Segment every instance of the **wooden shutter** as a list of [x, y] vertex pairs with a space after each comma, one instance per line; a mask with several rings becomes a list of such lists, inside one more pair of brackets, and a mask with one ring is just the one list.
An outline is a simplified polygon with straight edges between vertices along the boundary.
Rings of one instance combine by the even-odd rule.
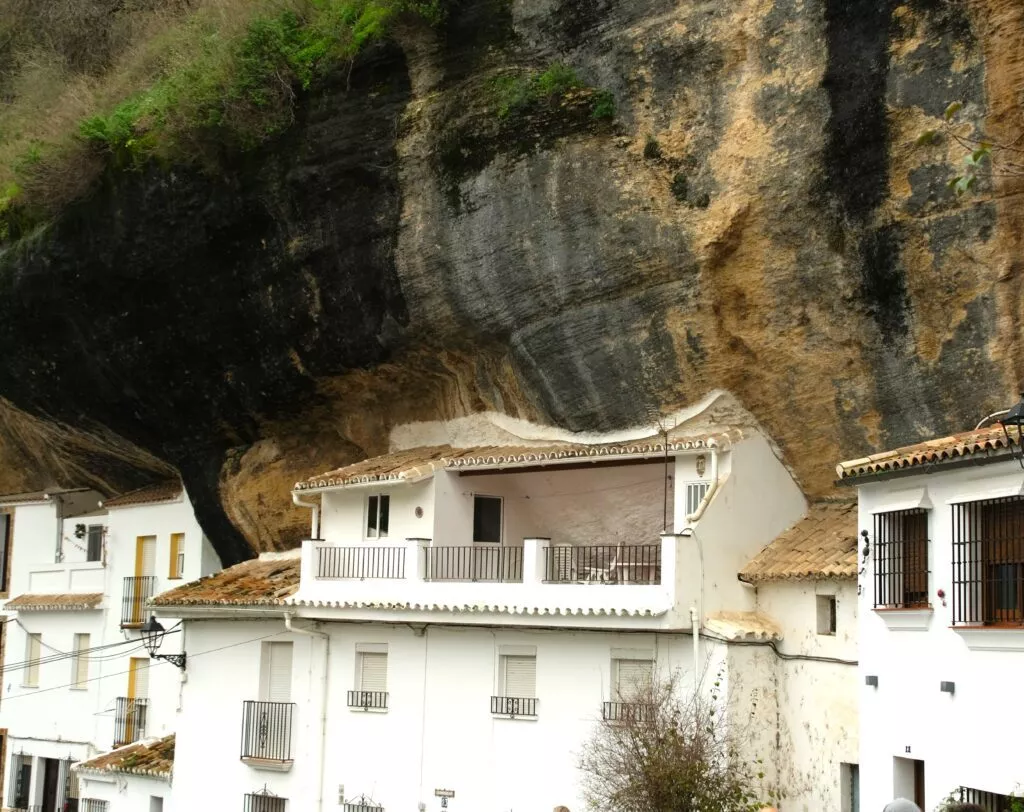
[[174, 579], [182, 578], [183, 560], [184, 534], [175, 533], [170, 536], [169, 578]]
[[649, 660], [636, 660], [622, 659], [617, 661], [616, 690], [619, 698], [628, 701], [632, 701], [650, 689], [653, 676], [653, 662]]
[[360, 690], [365, 691], [385, 692], [387, 688], [387, 653], [381, 653], [361, 652], [360, 657]]
[[30, 687], [34, 687], [38, 686], [39, 676], [39, 661], [41, 654], [41, 634], [37, 633], [31, 633], [27, 635], [26, 650], [26, 665], [24, 673], [24, 685]]
[[135, 699], [144, 699], [148, 697], [148, 684], [149, 668], [150, 662], [148, 658], [136, 658], [132, 657], [129, 662], [129, 680], [128, 697]]
[[89, 648], [90, 634], [75, 634], [74, 641], [73, 673], [72, 677], [73, 683], [75, 688], [84, 688], [88, 679], [88, 670], [89, 662], [87, 652]]
[[536, 657], [532, 656], [506, 655], [504, 659], [505, 669], [505, 680], [504, 695], [508, 697], [535, 698], [536, 690]]
[[136, 555], [136, 569], [135, 573], [136, 577], [151, 576], [156, 575], [155, 566], [155, 560], [156, 536], [141, 536], [137, 538]]
[[273, 702], [286, 703], [291, 701], [293, 644], [289, 642], [273, 642], [268, 644], [267, 668], [268, 668], [266, 683], [267, 687], [267, 701]]

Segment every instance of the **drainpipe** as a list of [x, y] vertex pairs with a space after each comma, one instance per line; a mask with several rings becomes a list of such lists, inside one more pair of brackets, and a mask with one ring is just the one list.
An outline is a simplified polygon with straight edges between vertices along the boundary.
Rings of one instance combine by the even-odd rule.
[[[325, 760], [329, 674], [330, 650], [330, 638], [329, 633], [314, 629], [305, 629], [292, 626], [293, 612], [285, 612], [284, 617], [285, 627], [287, 631], [297, 634], [311, 636], [321, 636], [324, 640], [324, 664], [322, 672], [321, 732], [320, 737], [318, 780], [316, 811], [321, 812], [323, 808], [323, 787], [325, 771]], [[310, 671], [312, 671], [312, 656], [310, 662]]]
[[312, 510], [312, 521], [311, 525], [312, 535], [312, 539], [317, 540], [320, 538], [320, 505], [313, 502], [303, 501], [298, 493], [293, 492], [292, 495], [293, 502], [296, 506], [308, 508]]
[[718, 458], [719, 452], [717, 447], [713, 445], [709, 449], [711, 456], [711, 463], [710, 484], [708, 490], [700, 503], [694, 513], [686, 517], [687, 524], [691, 525], [699, 521], [717, 490], [719, 485], [718, 474]]
[[699, 645], [699, 635], [700, 627], [697, 609], [691, 605], [689, 610], [690, 614], [693, 652], [694, 693], [695, 697], [699, 687], [699, 673], [698, 669]]
[[62, 507], [64, 507], [62, 498], [60, 494], [52, 494], [47, 497], [55, 502], [56, 522], [56, 532], [55, 563], [61, 563], [63, 559], [62, 538], [64, 512]]

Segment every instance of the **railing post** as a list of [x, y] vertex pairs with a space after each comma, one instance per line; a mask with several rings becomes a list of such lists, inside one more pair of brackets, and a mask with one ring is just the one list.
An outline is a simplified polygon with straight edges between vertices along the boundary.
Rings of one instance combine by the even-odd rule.
[[407, 562], [406, 579], [416, 582], [421, 582], [425, 581], [426, 569], [427, 549], [431, 546], [432, 540], [427, 538], [407, 538], [406, 541], [409, 546], [412, 547], [411, 562]]
[[523, 584], [540, 584], [544, 583], [546, 550], [550, 547], [550, 538], [536, 537], [524, 539], [523, 548]]
[[678, 536], [673, 533], [666, 533], [661, 535], [660, 584], [664, 587], [674, 587], [677, 562]]

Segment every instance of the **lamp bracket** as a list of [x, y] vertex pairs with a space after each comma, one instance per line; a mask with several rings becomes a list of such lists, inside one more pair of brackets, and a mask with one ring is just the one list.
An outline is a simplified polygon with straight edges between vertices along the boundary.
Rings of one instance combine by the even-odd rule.
[[161, 654], [150, 654], [151, 659], [157, 659], [164, 660], [173, 664], [183, 671], [185, 670], [187, 657], [186, 653], [183, 652], [179, 654], [171, 654], [167, 655]]

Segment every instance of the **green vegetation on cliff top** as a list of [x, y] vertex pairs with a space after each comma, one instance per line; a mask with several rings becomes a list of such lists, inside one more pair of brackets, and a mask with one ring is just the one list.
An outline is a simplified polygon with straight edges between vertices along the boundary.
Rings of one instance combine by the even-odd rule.
[[[0, 239], [15, 238], [32, 224], [86, 192], [110, 160], [120, 167], [138, 166], [151, 159], [209, 165], [226, 151], [250, 149], [285, 129], [292, 121], [296, 92], [335, 66], [352, 60], [365, 46], [384, 37], [394, 19], [405, 12], [436, 23], [443, 18], [445, 0], [143, 0], [106, 9], [109, 0], [48, 0], [54, 14], [62, 9], [65, 16], [41, 21], [39, 7], [13, 0], [6, 12], [0, 12], [0, 30], [8, 34], [6, 49], [0, 52], [0, 89], [10, 101], [0, 114]], [[46, 40], [33, 36], [39, 25], [53, 26]], [[92, 43], [80, 31], [92, 25]]]

